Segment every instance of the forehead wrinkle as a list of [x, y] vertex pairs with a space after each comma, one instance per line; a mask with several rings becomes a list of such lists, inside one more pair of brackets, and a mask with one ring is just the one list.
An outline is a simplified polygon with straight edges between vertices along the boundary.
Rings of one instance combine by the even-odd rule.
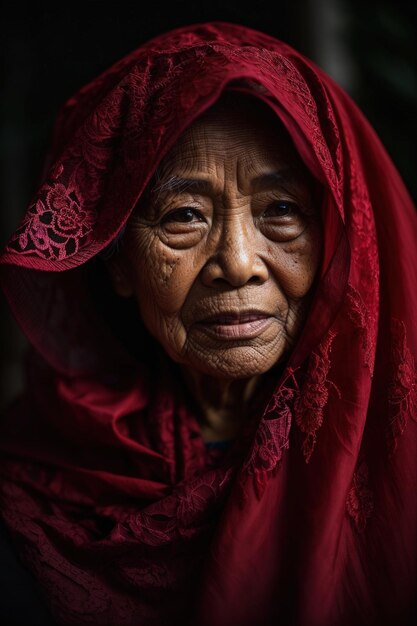
[[208, 193], [212, 190], [212, 185], [209, 179], [199, 177], [197, 178], [186, 178], [174, 175], [161, 182], [158, 186], [154, 187], [153, 192], [158, 193], [181, 193], [189, 191], [194, 191], [201, 194]]
[[158, 193], [173, 193], [198, 192], [202, 194], [217, 195], [227, 190], [241, 193], [245, 195], [253, 191], [282, 187], [286, 184], [294, 184], [296, 177], [296, 163], [287, 138], [271, 129], [275, 137], [266, 136], [265, 129], [261, 128], [255, 134], [249, 125], [243, 128], [232, 120], [213, 120], [198, 122], [188, 128], [161, 164], [158, 178], [152, 190]]
[[188, 168], [201, 167], [200, 163], [209, 170], [212, 160], [216, 161], [213, 165], [213, 169], [219, 167], [227, 156], [232, 160], [244, 160], [249, 166], [255, 159], [260, 162], [264, 161], [270, 166], [271, 160], [282, 160], [282, 150], [277, 149], [277, 143], [272, 141], [270, 137], [265, 137], [262, 132], [257, 134], [253, 133], [249, 127], [235, 128], [231, 125], [219, 123], [215, 125], [200, 125], [196, 128], [191, 127], [185, 133], [175, 147], [169, 158], [169, 162], [182, 163]]
[[[244, 174], [231, 171], [231, 177], [229, 178], [226, 172], [225, 185], [225, 190], [233, 191], [236, 187], [242, 194], [273, 190], [277, 188], [284, 188], [289, 185], [294, 184], [296, 180], [296, 174], [292, 168], [285, 168], [273, 170], [268, 167], [265, 171], [253, 177], [248, 177]], [[203, 195], [216, 195], [220, 180], [217, 177], [214, 181], [198, 172], [196, 177], [183, 177], [175, 174], [167, 177], [159, 182], [153, 187], [152, 192], [157, 195], [175, 193], [179, 194], [188, 192], [190, 193], [194, 192]], [[234, 165], [239, 166], [239, 162], [232, 162], [229, 172]], [[239, 181], [242, 177], [244, 179], [243, 183]], [[255, 168], [253, 173], [258, 174]]]
[[152, 190], [158, 193], [171, 193], [196, 192], [202, 194], [215, 195], [222, 192], [224, 184], [224, 172], [225, 168], [224, 151], [220, 158], [210, 150], [205, 150], [202, 145], [201, 149], [194, 152], [185, 153], [180, 150], [170, 156], [169, 160], [162, 164], [156, 183]]
[[277, 172], [283, 169], [282, 158], [281, 159], [275, 150], [275, 154], [271, 154], [266, 150], [259, 150], [253, 146], [248, 146], [248, 150], [243, 153], [237, 162], [236, 177], [238, 188], [245, 191], [252, 189], [253, 181], [271, 172]]

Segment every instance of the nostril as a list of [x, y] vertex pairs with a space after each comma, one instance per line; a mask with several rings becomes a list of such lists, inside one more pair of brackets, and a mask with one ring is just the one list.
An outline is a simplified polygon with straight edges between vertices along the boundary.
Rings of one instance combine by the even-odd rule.
[[229, 284], [229, 281], [227, 280], [223, 277], [217, 277], [211, 280], [212, 284], [218, 285], [221, 286], [224, 284]]
[[[212, 279], [211, 284], [219, 286], [230, 285], [231, 281], [224, 277], [219, 276]], [[245, 280], [245, 284], [260, 284], [263, 282], [261, 278], [255, 275], [251, 277], [246, 281]]]

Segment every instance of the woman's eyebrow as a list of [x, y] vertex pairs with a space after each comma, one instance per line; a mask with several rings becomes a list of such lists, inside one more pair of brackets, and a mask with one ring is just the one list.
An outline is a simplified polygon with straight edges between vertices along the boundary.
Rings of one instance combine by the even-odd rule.
[[186, 178], [174, 175], [165, 180], [160, 181], [154, 186], [152, 191], [157, 194], [169, 192], [175, 192], [180, 193], [186, 191], [193, 191], [201, 193], [208, 193], [213, 192], [213, 185], [209, 180], [196, 178]]
[[268, 172], [254, 178], [251, 182], [251, 184], [253, 191], [265, 191], [286, 185], [294, 181], [296, 177], [294, 169], [290, 168], [285, 168], [285, 169]]
[[[214, 193], [214, 186], [210, 180], [201, 178], [186, 178], [174, 175], [164, 180], [160, 181], [154, 186], [152, 191], [157, 194], [171, 192], [181, 193], [187, 191], [192, 191], [203, 194], [210, 194]], [[250, 181], [250, 186], [253, 191], [264, 191], [278, 187], [293, 182], [295, 178], [295, 174], [293, 169], [288, 168], [271, 172], [267, 172], [256, 177]]]

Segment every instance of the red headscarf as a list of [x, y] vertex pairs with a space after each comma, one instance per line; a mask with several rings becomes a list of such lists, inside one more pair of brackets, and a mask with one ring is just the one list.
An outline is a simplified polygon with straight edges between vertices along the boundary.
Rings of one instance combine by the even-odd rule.
[[[346, 94], [316, 67], [284, 43], [239, 25], [212, 23], [178, 29], [149, 42], [111, 68], [68, 101], [59, 118], [45, 180], [1, 258], [3, 285], [15, 314], [34, 347], [26, 395], [13, 407], [2, 427], [2, 513], [23, 559], [36, 575], [58, 623], [122, 626], [191, 624], [197, 626], [349, 626], [415, 623], [417, 532], [417, 380], [414, 360], [417, 350], [417, 217], [403, 184], [372, 129]], [[324, 258], [306, 326], [269, 400], [218, 467], [208, 466], [198, 425], [182, 392], [175, 387], [175, 367], [150, 357], [144, 333], [135, 356], [128, 355], [93, 296], [94, 285], [87, 276], [98, 255], [120, 232], [160, 161], [191, 122], [216, 101], [224, 90], [237, 90], [263, 100], [287, 128], [304, 162], [323, 187]]]

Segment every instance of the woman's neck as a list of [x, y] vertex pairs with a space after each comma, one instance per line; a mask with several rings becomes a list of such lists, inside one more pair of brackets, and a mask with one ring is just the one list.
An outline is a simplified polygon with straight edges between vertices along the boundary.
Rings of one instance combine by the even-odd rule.
[[237, 380], [228, 380], [213, 378], [185, 368], [181, 368], [182, 377], [197, 406], [202, 437], [207, 441], [217, 441], [233, 439], [237, 436], [241, 428], [254, 409], [254, 399], [259, 396], [258, 392], [265, 389], [265, 375], [258, 375], [247, 379]]

